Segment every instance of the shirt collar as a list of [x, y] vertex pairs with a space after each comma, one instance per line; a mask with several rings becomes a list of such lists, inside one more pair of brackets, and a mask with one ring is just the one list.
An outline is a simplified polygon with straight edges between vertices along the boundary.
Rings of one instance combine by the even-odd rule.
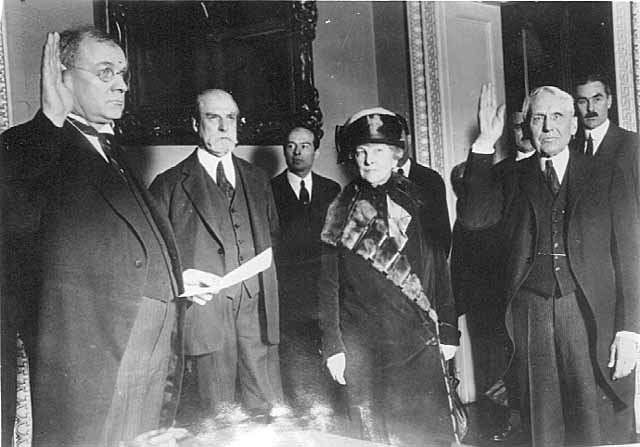
[[590, 134], [592, 138], [594, 143], [594, 155], [597, 150], [604, 137], [608, 130], [610, 126], [610, 120], [607, 118], [602, 124], [591, 130], [585, 129], [585, 142], [588, 138]]
[[[86, 133], [81, 130], [75, 125], [71, 123], [89, 142], [103, 159], [109, 163], [109, 160], [104, 151], [97, 136], [90, 135]], [[114, 134], [113, 127], [113, 123], [106, 123], [96, 129], [100, 133], [104, 133], [112, 135]], [[73, 119], [85, 125], [94, 127], [84, 118], [74, 113], [69, 113], [68, 117]]]
[[103, 124], [98, 127], [93, 126], [92, 124], [88, 122], [85, 118], [72, 112], [67, 115], [71, 118], [83, 124], [94, 127], [100, 133], [105, 133], [113, 135], [114, 133], [113, 127], [113, 123], [107, 123]]
[[537, 151], [533, 150], [529, 152], [526, 152], [516, 151], [516, 161], [519, 161], [524, 160], [534, 155], [536, 152]]
[[559, 153], [552, 157], [544, 157], [540, 156], [540, 163], [541, 169], [544, 173], [545, 168], [545, 164], [547, 160], [551, 160], [555, 171], [560, 183], [562, 183], [568, 164], [570, 152], [567, 146]]
[[401, 168], [403, 171], [403, 176], [408, 178], [409, 173], [411, 166], [411, 160], [412, 159], [408, 158], [407, 159], [403, 165], [396, 168], [395, 167], [395, 172], [398, 172]]
[[217, 169], [218, 163], [222, 162], [223, 168], [228, 181], [235, 189], [236, 183], [236, 176], [233, 164], [232, 153], [231, 151], [226, 154], [222, 157], [218, 157], [198, 146], [197, 152], [197, 156], [201, 164], [212, 179], [213, 181], [217, 183]]
[[300, 184], [303, 179], [305, 183], [305, 187], [309, 193], [309, 198], [311, 198], [312, 184], [312, 174], [311, 170], [304, 178], [302, 178], [288, 170], [287, 170], [286, 174], [288, 182], [296, 195], [299, 199]]

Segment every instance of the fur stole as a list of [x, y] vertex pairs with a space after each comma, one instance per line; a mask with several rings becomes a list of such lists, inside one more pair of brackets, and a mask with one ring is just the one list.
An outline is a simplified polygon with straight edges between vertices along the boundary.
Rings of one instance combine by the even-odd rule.
[[394, 175], [386, 184], [375, 189], [361, 180], [356, 181], [347, 186], [336, 198], [329, 207], [321, 237], [322, 241], [333, 246], [341, 246], [357, 254], [371, 263], [372, 267], [384, 274], [392, 283], [401, 289], [402, 293], [437, 321], [437, 316], [424, 292], [419, 278], [412, 270], [408, 257], [402, 253], [408, 241], [406, 231], [416, 210], [419, 205], [408, 190], [399, 186], [413, 186], [401, 176]]

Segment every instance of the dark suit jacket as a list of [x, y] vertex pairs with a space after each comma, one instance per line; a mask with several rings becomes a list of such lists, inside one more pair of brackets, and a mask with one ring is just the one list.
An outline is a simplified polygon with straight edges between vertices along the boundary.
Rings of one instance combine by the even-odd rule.
[[[598, 159], [610, 161], [623, 154], [629, 152], [637, 152], [640, 144], [640, 141], [637, 133], [628, 131], [611, 122], [609, 128], [594, 157]], [[573, 149], [582, 152], [585, 144], [584, 132], [580, 131], [573, 144]]]
[[279, 218], [281, 233], [281, 238], [278, 250], [278, 260], [281, 265], [294, 265], [300, 262], [320, 257], [320, 235], [326, 214], [327, 208], [340, 191], [340, 185], [334, 181], [316, 174], [312, 172], [313, 184], [311, 195], [311, 202], [306, 208], [301, 204], [287, 179], [287, 170], [270, 180]]
[[[571, 271], [588, 304], [585, 317], [591, 339], [587, 341], [599, 383], [608, 391], [614, 391], [618, 398], [629, 403], [633, 394], [626, 391], [632, 382], [631, 377], [613, 382], [607, 367], [610, 345], [616, 332], [622, 330], [640, 332], [639, 266], [640, 240], [637, 205], [620, 169], [615, 164], [596, 162], [579, 153], [571, 152], [565, 180], [569, 182], [566, 227], [567, 252]], [[459, 222], [469, 229], [483, 229], [498, 224], [502, 225], [507, 251], [505, 263], [506, 297], [509, 304], [531, 270], [535, 253], [538, 229], [543, 223], [538, 220], [543, 201], [535, 192], [535, 179], [540, 173], [539, 159], [537, 155], [517, 163], [497, 175], [491, 172], [492, 156], [470, 153], [464, 179], [464, 202], [459, 208]], [[511, 333], [511, 319], [507, 308], [506, 324]]]
[[[608, 130], [595, 155], [595, 159], [604, 162], [615, 162], [621, 167], [627, 182], [634, 190], [638, 203], [640, 203], [640, 138], [637, 133], [626, 130], [611, 122]], [[578, 132], [578, 136], [574, 141], [572, 149], [582, 152], [585, 145], [584, 132]]]
[[147, 274], [148, 219], [154, 219], [166, 245], [161, 268], [172, 265], [173, 289], [167, 292], [167, 306], [173, 306], [182, 286], [176, 246], [168, 221], [156, 212], [145, 189], [136, 185], [145, 202], [140, 204], [115, 169], [110, 168], [82, 134], [67, 122], [61, 129], [56, 127], [39, 111], [32, 121], [9, 130], [2, 135], [1, 154], [3, 197], [3, 238], [5, 247], [11, 251], [3, 253], [3, 298], [12, 301], [25, 322], [19, 324], [25, 338], [31, 361], [31, 379], [34, 414], [35, 445], [97, 445], [102, 443], [100, 436], [114, 393], [118, 369], [143, 297]]
[[289, 322], [304, 323], [317, 318], [317, 294], [321, 249], [320, 233], [324, 224], [327, 208], [340, 191], [340, 186], [332, 180], [312, 173], [313, 179], [310, 204], [305, 207], [301, 204], [287, 179], [287, 170], [270, 180], [280, 222], [281, 237], [276, 256], [280, 284], [281, 324], [284, 330]]
[[[157, 176], [150, 187], [151, 192], [159, 202], [173, 225], [184, 269], [195, 268], [221, 276], [225, 275], [225, 249], [219, 236], [218, 221], [215, 216], [221, 211], [214, 209], [207, 193], [206, 180], [209, 176], [197, 158], [196, 150], [190, 156], [172, 168]], [[237, 182], [242, 182], [245, 191], [256, 255], [273, 246], [278, 234], [278, 218], [267, 176], [262, 170], [241, 159], [234, 156], [233, 161], [237, 175]], [[220, 348], [222, 339], [222, 325], [217, 323], [222, 317], [223, 296], [218, 296], [203, 306], [193, 306], [187, 310], [185, 325], [185, 348], [188, 355], [209, 353]], [[259, 275], [260, 289], [264, 321], [263, 341], [276, 345], [279, 341], [278, 290], [274, 264]]]
[[451, 244], [451, 227], [446, 200], [445, 184], [441, 176], [435, 171], [427, 167], [421, 165], [412, 160], [408, 176], [409, 180], [415, 183], [422, 191], [420, 199], [424, 201], [422, 221], [423, 229], [428, 237], [440, 245], [448, 256]]

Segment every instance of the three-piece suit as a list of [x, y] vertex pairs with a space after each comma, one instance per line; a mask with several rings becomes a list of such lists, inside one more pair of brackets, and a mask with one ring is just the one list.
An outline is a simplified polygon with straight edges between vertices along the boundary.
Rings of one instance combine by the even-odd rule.
[[573, 150], [558, 194], [554, 197], [544, 180], [538, 155], [511, 165], [511, 169], [492, 170], [492, 155], [469, 154], [463, 184], [463, 202], [459, 207], [459, 222], [468, 229], [484, 229], [501, 224], [506, 246], [505, 272], [507, 308], [505, 320], [509, 334], [515, 345], [515, 355], [522, 395], [523, 410], [530, 419], [533, 445], [560, 445], [568, 441], [585, 445], [624, 440], [631, 428], [629, 413], [633, 392], [633, 377], [613, 381], [608, 367], [609, 349], [616, 333], [623, 330], [636, 332], [640, 331], [640, 302], [638, 292], [639, 229], [637, 203], [621, 169], [613, 163], [599, 162]]
[[[191, 306], [185, 314], [185, 354], [194, 357], [198, 371], [198, 387], [203, 407], [218, 411], [221, 407], [236, 400], [236, 377], [239, 383], [245, 407], [251, 411], [265, 412], [282, 399], [278, 357], [279, 330], [278, 289], [275, 267], [273, 263], [268, 269], [249, 279], [223, 290], [204, 306]], [[268, 179], [262, 170], [239, 158], [232, 156], [236, 177], [235, 191], [230, 201], [198, 160], [197, 150], [180, 163], [156, 177], [149, 189], [171, 221], [176, 237], [184, 269], [193, 268], [222, 276], [274, 245], [278, 232], [278, 219]]]

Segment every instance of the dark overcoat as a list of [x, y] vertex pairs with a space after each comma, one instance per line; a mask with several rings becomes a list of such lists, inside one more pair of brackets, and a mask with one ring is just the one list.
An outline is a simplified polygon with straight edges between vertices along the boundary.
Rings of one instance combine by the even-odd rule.
[[[197, 159], [197, 149], [183, 161], [156, 177], [149, 189], [159, 202], [172, 224], [180, 251], [181, 261], [185, 269], [195, 268], [221, 276], [225, 275], [225, 255], [227, 251], [222, 242], [217, 216], [221, 211], [215, 209], [209, 195], [205, 181], [209, 175]], [[268, 178], [262, 170], [233, 155], [233, 162], [237, 175], [237, 181], [242, 182], [245, 191], [255, 251], [256, 255], [273, 246], [279, 231], [278, 218]], [[219, 350], [223, 339], [221, 331], [224, 303], [216, 297], [204, 306], [193, 306], [187, 310], [185, 321], [185, 354], [190, 355], [199, 355]], [[259, 275], [263, 342], [277, 345], [279, 338], [278, 287], [274, 263]]]
[[[591, 339], [586, 340], [598, 382], [614, 401], [630, 403], [633, 398], [631, 377], [612, 382], [608, 366], [609, 349], [616, 333], [623, 330], [640, 332], [639, 266], [640, 254], [640, 227], [636, 200], [622, 170], [614, 163], [598, 162], [576, 152], [571, 152], [565, 179], [568, 183], [568, 201], [565, 232], [567, 253], [570, 269], [588, 305], [585, 319]], [[485, 229], [497, 224], [502, 225], [506, 248], [505, 271], [507, 310], [506, 322], [508, 330], [513, 333], [510, 304], [532, 268], [539, 228], [543, 223], [539, 221], [543, 199], [536, 194], [536, 179], [540, 174], [540, 163], [538, 155], [511, 165], [512, 169], [492, 170], [493, 156], [470, 153], [463, 182], [464, 200], [459, 206], [458, 221], [468, 229]]]
[[[323, 286], [319, 290], [320, 325], [322, 332], [322, 348], [325, 359], [341, 352], [346, 353], [346, 390], [351, 422], [357, 427], [357, 421], [361, 421], [364, 438], [380, 442], [388, 442], [387, 436], [398, 436], [408, 445], [423, 445], [452, 438], [452, 431], [437, 338], [439, 332], [441, 344], [458, 345], [457, 317], [450, 286], [449, 273], [444, 250], [436, 241], [426, 239], [421, 225], [420, 192], [413, 183], [395, 173], [383, 188], [390, 199], [412, 216], [406, 231], [408, 241], [400, 253], [409, 260], [410, 269], [418, 278], [419, 284], [438, 315], [438, 326], [397, 286], [368, 260], [337, 242], [336, 246], [326, 240], [326, 235], [334, 234], [351, 236], [354, 227], [347, 217], [368, 186], [360, 178], [344, 188], [329, 208], [323, 234], [324, 247], [320, 280]], [[372, 414], [365, 417], [358, 411]]]
[[[3, 300], [12, 300], [24, 320], [23, 328], [30, 360], [35, 445], [101, 445], [103, 426], [113, 400], [118, 369], [143, 297], [149, 265], [147, 254], [149, 227], [148, 218], [154, 220], [164, 242], [162, 267], [171, 266], [173, 290], [167, 291], [166, 307], [174, 306], [182, 284], [176, 245], [168, 222], [154, 207], [152, 198], [124, 166], [144, 203], [139, 203], [116, 170], [110, 167], [85, 137], [67, 121], [62, 128], [55, 127], [41, 111], [33, 119], [2, 134], [3, 237], [5, 247], [11, 247], [13, 252], [4, 254]], [[169, 403], [175, 408], [181, 376], [176, 374], [177, 388]], [[178, 345], [175, 354], [181, 359]]]
[[412, 160], [408, 175], [408, 177], [421, 191], [419, 198], [423, 203], [422, 208], [423, 214], [421, 218], [423, 229], [428, 237], [441, 245], [445, 252], [445, 256], [448, 256], [451, 245], [451, 225], [446, 200], [446, 193], [444, 181], [440, 175], [434, 170], [419, 164]]

